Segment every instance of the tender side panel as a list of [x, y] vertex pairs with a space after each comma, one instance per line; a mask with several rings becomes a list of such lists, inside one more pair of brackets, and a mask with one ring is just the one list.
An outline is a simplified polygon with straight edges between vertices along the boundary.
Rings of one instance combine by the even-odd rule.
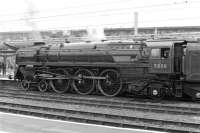
[[186, 61], [186, 62], [185, 66], [186, 64], [186, 78], [187, 80], [196, 81], [200, 81], [200, 52], [198, 51], [191, 51], [188, 53], [188, 57]]

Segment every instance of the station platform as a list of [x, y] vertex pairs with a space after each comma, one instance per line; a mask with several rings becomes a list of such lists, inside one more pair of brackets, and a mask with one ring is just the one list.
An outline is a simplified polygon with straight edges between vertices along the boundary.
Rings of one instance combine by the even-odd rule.
[[7, 77], [1, 77], [0, 75], [0, 80], [12, 80], [14, 79], [10, 79]]
[[105, 126], [90, 124], [85, 124], [81, 123], [71, 122], [56, 120], [47, 119], [29, 116], [15, 114], [5, 113], [1, 113], [0, 111], [0, 133], [161, 133], [161, 132], [136, 129], [121, 128]]
[[17, 84], [16, 80], [7, 78], [0, 78], [0, 86], [5, 85], [13, 85], [17, 86]]

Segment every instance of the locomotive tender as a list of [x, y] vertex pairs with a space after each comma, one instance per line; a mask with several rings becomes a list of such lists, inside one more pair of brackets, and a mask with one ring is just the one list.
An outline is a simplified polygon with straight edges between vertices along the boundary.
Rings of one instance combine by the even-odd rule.
[[71, 88], [78, 94], [87, 95], [97, 91], [106, 96], [116, 96], [122, 92], [127, 91], [136, 94], [141, 94], [154, 99], [160, 99], [167, 95], [177, 97], [189, 96], [193, 99], [197, 99], [200, 98], [200, 43], [196, 41], [174, 40], [161, 40], [159, 41], [149, 41], [140, 43], [129, 41], [119, 42], [115, 41], [109, 42], [72, 43], [68, 43], [53, 45], [41, 45], [19, 49], [17, 52], [16, 59], [17, 68], [15, 74], [15, 78], [19, 80], [23, 88], [27, 90], [33, 85], [36, 85], [40, 91], [44, 92], [51, 88], [58, 93], [63, 93], [67, 91]]

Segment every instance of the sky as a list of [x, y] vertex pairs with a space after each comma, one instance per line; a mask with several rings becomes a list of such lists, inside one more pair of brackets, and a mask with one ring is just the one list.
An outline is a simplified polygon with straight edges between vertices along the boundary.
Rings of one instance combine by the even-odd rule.
[[90, 27], [110, 28], [119, 27], [134, 27], [134, 13], [137, 12], [138, 14], [138, 27], [152, 27], [175, 26], [200, 26], [200, 0], [100, 0], [35, 0], [0, 0], [0, 26], [1, 32], [6, 31], [16, 31], [39, 30], [63, 30], [80, 29], [84, 29]]

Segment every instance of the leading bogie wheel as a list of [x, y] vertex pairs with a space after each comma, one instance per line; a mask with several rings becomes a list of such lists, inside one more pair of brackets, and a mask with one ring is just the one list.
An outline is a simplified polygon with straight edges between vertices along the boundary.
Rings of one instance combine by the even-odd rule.
[[49, 84], [47, 80], [46, 79], [42, 79], [38, 84], [38, 87], [39, 91], [44, 92], [46, 92], [48, 90], [49, 86]]
[[122, 80], [118, 71], [113, 69], [105, 69], [105, 70], [101, 72], [99, 76], [102, 77], [106, 78], [104, 79], [99, 79], [98, 81], [98, 85], [97, 83], [98, 88], [100, 91], [104, 96], [108, 96], [110, 97], [118, 95], [121, 92], [122, 88]]
[[91, 78], [92, 76], [93, 78], [94, 74], [91, 70], [87, 69], [80, 69], [76, 71], [75, 76], [76, 77], [78, 77], [72, 81], [72, 87], [76, 92], [77, 93], [83, 95], [88, 95], [92, 93], [92, 92], [95, 88], [95, 80]]
[[69, 90], [70, 79], [66, 79], [63, 78], [65, 77], [67, 78], [69, 76], [69, 72], [68, 74], [67, 70], [61, 69], [57, 69], [55, 70], [54, 70], [51, 72], [59, 74], [64, 75], [64, 77], [62, 76], [60, 76], [60, 80], [58, 77], [58, 79], [54, 79], [50, 80], [50, 83], [49, 83], [52, 89], [57, 93], [63, 93]]
[[31, 81], [27, 80], [22, 80], [20, 83], [20, 88], [23, 88], [21, 89], [28, 91], [26, 90], [30, 90], [30, 87]]

